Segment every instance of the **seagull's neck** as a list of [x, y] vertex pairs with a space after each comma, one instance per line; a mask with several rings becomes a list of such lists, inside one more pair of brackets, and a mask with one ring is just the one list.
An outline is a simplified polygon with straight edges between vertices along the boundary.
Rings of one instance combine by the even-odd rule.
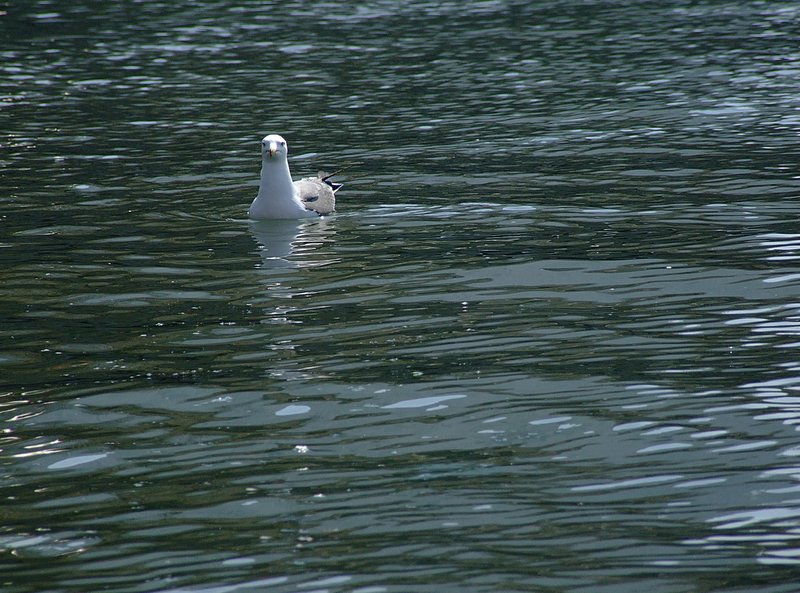
[[280, 219], [301, 218], [316, 216], [316, 213], [307, 209], [300, 200], [292, 180], [288, 164], [285, 158], [270, 158], [265, 156], [262, 160], [261, 176], [259, 190], [249, 210], [250, 217], [256, 219], [265, 219], [276, 218]]
[[257, 198], [265, 199], [271, 201], [280, 202], [290, 200], [300, 203], [297, 199], [287, 160], [265, 157], [262, 161], [261, 176], [259, 190]]

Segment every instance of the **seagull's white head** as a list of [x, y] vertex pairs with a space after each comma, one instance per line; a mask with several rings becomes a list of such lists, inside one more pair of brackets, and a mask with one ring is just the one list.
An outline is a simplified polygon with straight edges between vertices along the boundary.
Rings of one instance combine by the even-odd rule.
[[271, 134], [264, 137], [261, 142], [263, 159], [270, 158], [281, 157], [286, 160], [288, 152], [287, 144], [283, 137], [275, 134]]

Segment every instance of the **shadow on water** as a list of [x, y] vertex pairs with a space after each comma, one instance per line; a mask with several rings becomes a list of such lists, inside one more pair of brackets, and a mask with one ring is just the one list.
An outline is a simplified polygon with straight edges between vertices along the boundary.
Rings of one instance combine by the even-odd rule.
[[319, 220], [303, 221], [282, 220], [270, 221], [259, 221], [249, 223], [250, 231], [258, 245], [263, 264], [262, 269], [282, 267], [312, 268], [337, 263], [335, 259], [321, 261], [313, 258], [304, 258], [305, 255], [312, 254], [325, 244], [336, 240], [336, 225], [323, 217]]

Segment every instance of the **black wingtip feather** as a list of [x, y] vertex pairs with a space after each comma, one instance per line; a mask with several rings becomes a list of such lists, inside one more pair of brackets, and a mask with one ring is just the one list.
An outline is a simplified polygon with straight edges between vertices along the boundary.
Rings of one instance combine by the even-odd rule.
[[343, 187], [344, 183], [337, 183], [332, 181], [331, 178], [339, 173], [345, 169], [341, 168], [332, 173], [328, 173], [320, 171], [318, 174], [319, 179], [332, 188], [332, 191], [335, 193]]

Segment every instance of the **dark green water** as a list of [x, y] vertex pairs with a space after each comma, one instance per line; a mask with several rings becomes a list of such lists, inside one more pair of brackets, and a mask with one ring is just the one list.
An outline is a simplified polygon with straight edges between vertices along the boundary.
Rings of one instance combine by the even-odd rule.
[[[0, 584], [2, 593], [157, 592], [538, 592], [599, 593], [796, 592], [800, 578], [800, 236], [797, 219], [800, 106], [799, 2], [726, 2], [117, 2], [32, 2], [7, 6], [0, 19]], [[272, 131], [288, 138], [295, 176], [346, 165], [338, 215], [318, 221], [250, 224], [244, 216], [258, 183], [259, 139]]]

